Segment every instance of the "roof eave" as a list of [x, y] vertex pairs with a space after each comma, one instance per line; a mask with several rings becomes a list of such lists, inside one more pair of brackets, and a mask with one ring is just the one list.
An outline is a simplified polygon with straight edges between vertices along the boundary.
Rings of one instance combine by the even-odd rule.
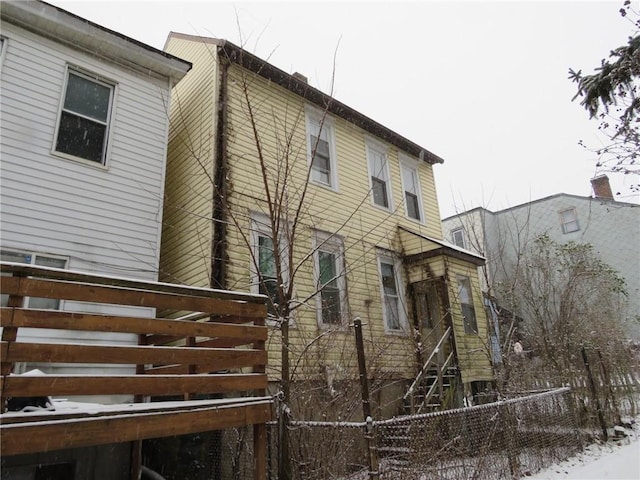
[[401, 150], [432, 165], [445, 163], [443, 159], [417, 144], [413, 142], [339, 101], [256, 56], [228, 41], [224, 40], [219, 42], [219, 47], [222, 58], [239, 65], [275, 83], [323, 109], [350, 122], [377, 137], [397, 147]]
[[4, 0], [0, 12], [2, 20], [69, 46], [101, 57], [132, 69], [148, 73], [153, 73], [157, 76], [170, 78], [174, 83], [180, 80], [191, 68], [191, 63], [82, 18], [58, 7], [39, 1], [16, 1]]

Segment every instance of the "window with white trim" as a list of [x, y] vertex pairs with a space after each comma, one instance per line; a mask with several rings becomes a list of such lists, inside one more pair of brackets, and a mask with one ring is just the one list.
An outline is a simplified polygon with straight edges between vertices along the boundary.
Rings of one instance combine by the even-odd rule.
[[470, 281], [468, 277], [458, 277], [458, 296], [461, 306], [464, 328], [465, 333], [477, 333], [477, 322], [471, 287]]
[[[280, 301], [278, 279], [276, 266], [275, 245], [272, 237], [270, 220], [267, 216], [260, 214], [254, 214], [252, 220], [252, 235], [253, 255], [251, 268], [252, 276], [252, 292], [263, 294], [269, 298], [268, 307], [268, 312], [274, 316], [277, 312], [277, 308]], [[280, 263], [284, 266], [286, 258], [285, 251], [280, 251]], [[286, 274], [286, 268], [281, 268], [283, 275]], [[279, 242], [280, 249], [283, 250], [283, 243]]]
[[314, 254], [315, 260], [317, 309], [318, 322], [320, 326], [342, 325], [344, 316], [346, 312], [346, 286], [344, 266], [344, 246], [342, 238], [334, 235], [318, 232], [316, 236], [315, 250]]
[[422, 222], [423, 218], [422, 199], [418, 173], [418, 163], [407, 159], [401, 159], [400, 164], [401, 174], [404, 193], [405, 211], [407, 216], [412, 219]]
[[[28, 252], [21, 252], [2, 249], [0, 252], [0, 260], [7, 262], [21, 263], [48, 267], [59, 268], [63, 269], [67, 267], [67, 258], [55, 256], [45, 255]], [[29, 308], [40, 309], [47, 309], [58, 310], [60, 307], [60, 300], [56, 299], [36, 298], [28, 298], [26, 304]], [[8, 303], [8, 295], [2, 294], [0, 300], [1, 306], [5, 307]]]
[[386, 148], [374, 141], [368, 140], [366, 144], [367, 159], [370, 179], [370, 185], [372, 196], [372, 200], [374, 204], [388, 210], [393, 210], [391, 186], [388, 162], [388, 152]]
[[309, 162], [310, 173], [309, 178], [311, 182], [329, 187], [335, 190], [338, 188], [335, 146], [335, 136], [333, 119], [328, 116], [323, 112], [307, 107], [306, 110], [306, 121], [307, 151]]
[[571, 208], [560, 212], [561, 224], [563, 233], [565, 234], [581, 230], [580, 229], [577, 214], [575, 208]]
[[464, 228], [460, 227], [451, 231], [451, 233], [452, 243], [457, 246], [461, 248], [466, 248], [465, 241]]
[[406, 326], [406, 313], [402, 293], [402, 285], [401, 266], [398, 260], [390, 256], [379, 256], [379, 270], [380, 274], [384, 324], [387, 331], [396, 332], [402, 331]]
[[105, 164], [108, 144], [109, 129], [115, 86], [91, 75], [69, 68], [67, 72], [65, 90], [58, 121], [54, 150], [59, 153], [101, 164]]
[[0, 37], [0, 69], [1, 69], [4, 62], [4, 59], [6, 55], [7, 46], [8, 42], [6, 38], [1, 36]]

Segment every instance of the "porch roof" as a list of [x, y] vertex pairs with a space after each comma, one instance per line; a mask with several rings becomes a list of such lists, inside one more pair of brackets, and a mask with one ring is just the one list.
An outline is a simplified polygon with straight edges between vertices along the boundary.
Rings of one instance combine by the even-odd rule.
[[471, 263], [477, 266], [482, 266], [486, 263], [486, 258], [474, 252], [459, 247], [446, 241], [434, 238], [411, 230], [399, 224], [398, 229], [402, 244], [405, 249], [405, 261], [408, 263], [414, 263], [421, 260], [441, 256], [447, 256]]

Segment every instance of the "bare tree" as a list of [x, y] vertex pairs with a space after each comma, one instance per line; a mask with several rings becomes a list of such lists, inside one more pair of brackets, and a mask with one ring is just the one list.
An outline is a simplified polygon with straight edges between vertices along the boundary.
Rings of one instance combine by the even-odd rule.
[[[222, 288], [257, 291], [266, 295], [268, 304], [268, 323], [272, 328], [272, 351], [279, 350], [279, 362], [270, 365], [271, 373], [279, 379], [280, 425], [278, 447], [278, 479], [292, 478], [289, 426], [290, 416], [311, 414], [329, 419], [348, 419], [358, 411], [359, 395], [351, 386], [356, 378], [357, 364], [350, 324], [355, 316], [348, 298], [353, 287], [379, 270], [371, 262], [381, 244], [393, 245], [398, 210], [405, 212], [402, 202], [386, 215], [384, 223], [364, 226], [361, 220], [362, 211], [370, 208], [371, 189], [364, 189], [360, 198], [341, 206], [340, 216], [329, 209], [321, 210], [313, 206], [318, 200], [318, 188], [312, 185], [320, 163], [325, 160], [327, 145], [324, 136], [331, 102], [316, 109], [317, 131], [312, 137], [306, 134], [305, 101], [287, 94], [279, 102], [264, 93], [267, 83], [258, 73], [242, 67], [243, 59], [228, 59], [222, 54], [211, 52], [220, 63], [222, 88], [217, 123], [215, 156], [188, 116], [188, 100], [175, 96], [173, 112], [174, 148], [186, 151], [194, 173], [184, 181], [183, 189], [195, 178], [210, 184], [214, 203], [212, 218], [192, 207], [181, 205], [173, 199], [167, 200], [167, 209], [181, 209], [183, 216], [193, 219], [192, 235], [201, 239], [199, 250], [190, 253], [211, 264], [211, 285]], [[414, 363], [413, 352], [406, 337], [397, 336], [381, 337], [372, 335], [367, 344], [368, 365], [375, 389]], [[380, 301], [380, 284], [367, 285], [367, 306]], [[400, 345], [408, 353], [389, 360], [388, 351]], [[366, 310], [361, 313], [365, 321], [382, 319]], [[310, 318], [318, 319], [315, 328], [301, 328], [309, 323]], [[313, 139], [308, 149], [307, 138]]]

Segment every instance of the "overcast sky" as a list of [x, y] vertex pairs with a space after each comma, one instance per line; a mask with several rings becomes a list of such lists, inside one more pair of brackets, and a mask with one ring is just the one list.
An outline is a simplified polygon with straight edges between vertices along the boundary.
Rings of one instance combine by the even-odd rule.
[[[578, 2], [431, 2], [249, 2], [67, 1], [49, 0], [52, 4], [162, 50], [169, 31], [222, 38], [241, 45], [289, 73], [302, 72], [312, 85], [330, 94], [335, 52], [334, 97], [442, 157], [446, 163], [434, 167], [442, 218], [477, 205], [496, 210], [562, 192], [590, 197], [590, 178], [597, 174], [594, 156], [578, 145], [580, 139], [595, 147], [601, 144], [596, 120], [590, 120], [577, 101], [571, 101], [577, 89], [567, 78], [569, 67], [591, 72], [612, 49], [623, 44], [634, 33], [632, 23], [617, 13], [624, 1]], [[638, 202], [626, 186], [633, 180], [610, 175], [612, 187], [620, 200]]]

